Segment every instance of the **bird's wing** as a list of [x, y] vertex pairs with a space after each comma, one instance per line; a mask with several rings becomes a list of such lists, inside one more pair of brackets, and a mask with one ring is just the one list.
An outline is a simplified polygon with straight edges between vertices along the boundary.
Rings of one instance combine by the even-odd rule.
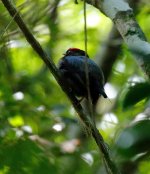
[[[81, 94], [82, 96], [81, 91], [85, 91], [86, 89], [84, 78], [84, 72], [82, 73], [81, 69], [80, 71], [80, 66], [82, 66], [82, 61], [78, 60], [77, 62], [74, 58], [76, 57], [72, 56], [69, 56], [64, 58], [63, 58], [59, 63], [58, 67], [61, 72], [67, 79], [72, 88], [76, 91], [76, 94], [80, 96]], [[69, 59], [67, 58], [69, 57]]]

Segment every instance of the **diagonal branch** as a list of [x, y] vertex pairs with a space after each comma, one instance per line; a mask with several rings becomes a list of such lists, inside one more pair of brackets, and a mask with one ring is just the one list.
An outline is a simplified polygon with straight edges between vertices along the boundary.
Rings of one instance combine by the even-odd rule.
[[4, 5], [8, 11], [11, 16], [12, 16], [19, 27], [23, 33], [26, 39], [30, 44], [35, 51], [39, 56], [45, 63], [48, 67], [50, 71], [53, 75], [58, 83], [62, 89], [66, 94], [70, 100], [74, 108], [78, 114], [80, 118], [83, 122], [86, 127], [86, 128], [92, 135], [100, 151], [101, 152], [108, 167], [107, 171], [108, 170], [113, 174], [119, 174], [119, 172], [111, 158], [108, 150], [102, 136], [97, 129], [89, 116], [88, 116], [84, 113], [82, 108], [77, 99], [72, 92], [72, 91], [69, 90], [68, 86], [61, 76], [61, 75], [52, 60], [46, 53], [42, 48], [38, 41], [37, 41], [23, 21], [17, 10], [10, 0], [1, 0]]
[[127, 2], [123, 0], [86, 0], [87, 2], [88, 3], [92, 5], [98, 9], [102, 12], [113, 21], [116, 27], [117, 28], [128, 47], [131, 52], [135, 55], [135, 59], [139, 65], [142, 69], [145, 74], [147, 75], [148, 79], [150, 79], [150, 43], [148, 43], [144, 34], [137, 22], [136, 22], [133, 11], [129, 6], [128, 2]]

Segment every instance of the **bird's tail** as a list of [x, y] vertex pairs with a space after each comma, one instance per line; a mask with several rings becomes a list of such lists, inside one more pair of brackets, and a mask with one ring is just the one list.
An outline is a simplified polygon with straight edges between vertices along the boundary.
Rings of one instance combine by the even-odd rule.
[[101, 90], [100, 93], [104, 98], [108, 98], [108, 97], [104, 90]]

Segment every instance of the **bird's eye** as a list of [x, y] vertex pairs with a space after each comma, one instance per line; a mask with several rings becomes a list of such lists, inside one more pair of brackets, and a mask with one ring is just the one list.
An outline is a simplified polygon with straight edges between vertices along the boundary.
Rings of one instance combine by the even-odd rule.
[[66, 53], [67, 55], [71, 53], [71, 51], [69, 49]]

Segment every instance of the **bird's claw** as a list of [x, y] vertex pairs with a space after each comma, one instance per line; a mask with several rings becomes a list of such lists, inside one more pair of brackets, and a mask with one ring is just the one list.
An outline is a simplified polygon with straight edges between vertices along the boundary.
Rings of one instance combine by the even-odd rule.
[[77, 105], [80, 105], [82, 101], [84, 98], [83, 96], [81, 99], [78, 99]]

